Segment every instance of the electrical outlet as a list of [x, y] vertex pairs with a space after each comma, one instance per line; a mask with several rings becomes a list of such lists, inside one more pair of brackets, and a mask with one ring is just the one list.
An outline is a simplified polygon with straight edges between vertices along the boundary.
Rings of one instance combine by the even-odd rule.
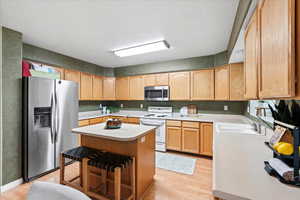
[[224, 107], [224, 111], [228, 111], [228, 106], [226, 104]]
[[140, 104], [140, 108], [143, 109], [143, 104]]
[[120, 106], [122, 109], [124, 107], [122, 103]]

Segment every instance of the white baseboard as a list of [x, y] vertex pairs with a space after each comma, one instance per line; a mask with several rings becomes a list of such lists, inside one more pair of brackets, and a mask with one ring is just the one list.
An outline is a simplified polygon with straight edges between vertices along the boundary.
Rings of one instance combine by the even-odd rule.
[[21, 178], [19, 179], [14, 181], [0, 187], [0, 193], [1, 193], [14, 188], [23, 183], [23, 179]]

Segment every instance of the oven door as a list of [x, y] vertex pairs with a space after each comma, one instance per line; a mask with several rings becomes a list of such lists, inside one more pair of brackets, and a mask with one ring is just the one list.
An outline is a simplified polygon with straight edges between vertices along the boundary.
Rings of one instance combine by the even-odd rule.
[[152, 87], [145, 87], [144, 90], [144, 99], [148, 101], [168, 101], [169, 99], [169, 86], [156, 86]]

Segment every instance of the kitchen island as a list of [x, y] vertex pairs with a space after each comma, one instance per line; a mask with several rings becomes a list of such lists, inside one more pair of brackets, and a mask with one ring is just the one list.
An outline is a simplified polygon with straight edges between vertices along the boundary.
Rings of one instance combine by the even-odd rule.
[[80, 134], [81, 138], [81, 146], [83, 146], [106, 151], [119, 154], [133, 156], [136, 158], [136, 175], [135, 173], [136, 181], [136, 199], [141, 199], [146, 191], [152, 184], [154, 179], [153, 178], [155, 174], [155, 126], [147, 126], [131, 124], [127, 124], [123, 123], [120, 129], [105, 129], [105, 123], [104, 123], [72, 129], [72, 133]]

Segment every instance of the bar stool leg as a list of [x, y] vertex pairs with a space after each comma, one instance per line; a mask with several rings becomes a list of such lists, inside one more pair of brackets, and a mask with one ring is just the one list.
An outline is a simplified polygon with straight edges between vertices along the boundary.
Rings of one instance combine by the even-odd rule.
[[80, 177], [80, 186], [83, 187], [83, 164], [81, 161], [79, 165], [80, 175], [79, 174]]
[[135, 200], [136, 198], [136, 191], [135, 176], [135, 157], [133, 157], [131, 169], [131, 178], [132, 194], [133, 198], [131, 199]]
[[83, 192], [86, 194], [88, 194], [89, 190], [89, 174], [88, 159], [86, 158], [85, 157], [82, 161], [82, 172]]
[[121, 198], [121, 169], [122, 168], [118, 167], [116, 169], [115, 167], [114, 178], [114, 186], [115, 200], [120, 200]]
[[60, 184], [64, 184], [65, 170], [65, 160], [63, 155], [61, 152], [60, 157]]
[[101, 181], [103, 185], [103, 194], [106, 195], [107, 193], [107, 170], [103, 169], [101, 169]]

